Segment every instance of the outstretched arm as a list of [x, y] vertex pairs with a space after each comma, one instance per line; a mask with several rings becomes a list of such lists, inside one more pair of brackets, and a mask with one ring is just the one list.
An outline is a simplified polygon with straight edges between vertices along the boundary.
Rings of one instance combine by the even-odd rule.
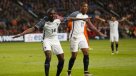
[[28, 29], [21, 33], [14, 36], [13, 38], [16, 38], [21, 36], [25, 34], [27, 34], [33, 32], [37, 29], [39, 29], [43, 27], [45, 22], [47, 19], [46, 15], [44, 18], [39, 21], [36, 25]]
[[21, 33], [18, 34], [13, 37], [14, 38], [15, 38], [25, 35], [23, 34], [27, 34], [35, 31], [36, 29], [36, 27], [31, 27], [33, 28], [30, 28]]
[[107, 21], [99, 16], [95, 16], [95, 18], [103, 22], [105, 22]]
[[125, 16], [127, 17], [122, 17], [122, 19], [117, 21], [120, 21], [118, 22], [126, 21], [128, 21], [126, 20], [132, 16], [130, 15]]
[[102, 33], [91, 23], [90, 19], [86, 19], [86, 21], [90, 28], [100, 35], [100, 36], [107, 37], [106, 35]]
[[[86, 20], [88, 18], [81, 18], [71, 17], [67, 17], [67, 20]], [[91, 18], [90, 16], [88, 19]]]

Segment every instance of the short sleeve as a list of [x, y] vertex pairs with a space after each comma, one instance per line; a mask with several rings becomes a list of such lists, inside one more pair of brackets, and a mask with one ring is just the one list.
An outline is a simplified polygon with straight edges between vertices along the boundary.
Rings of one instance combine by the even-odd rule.
[[77, 15], [78, 13], [79, 15], [79, 11], [76, 11], [74, 12], [67, 17], [76, 17]]
[[59, 26], [61, 22], [61, 20], [59, 19], [55, 19], [55, 21], [54, 22]]
[[35, 26], [38, 28], [42, 28], [44, 25], [46, 21], [47, 17], [45, 17], [39, 21]]

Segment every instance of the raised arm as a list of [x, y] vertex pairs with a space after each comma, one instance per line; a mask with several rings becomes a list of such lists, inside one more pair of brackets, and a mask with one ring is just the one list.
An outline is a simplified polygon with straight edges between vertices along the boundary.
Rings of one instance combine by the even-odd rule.
[[132, 16], [130, 15], [125, 16], [127, 17], [122, 17], [122, 19], [117, 21], [120, 21], [118, 22], [126, 21], [128, 21], [126, 20]]

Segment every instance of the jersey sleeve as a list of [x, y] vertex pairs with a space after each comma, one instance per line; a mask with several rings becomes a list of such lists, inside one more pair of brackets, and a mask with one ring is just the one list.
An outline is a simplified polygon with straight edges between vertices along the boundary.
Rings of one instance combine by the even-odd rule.
[[39, 28], [43, 28], [44, 25], [46, 21], [46, 17], [45, 17], [39, 21], [35, 26], [36, 27], [39, 29]]
[[58, 27], [60, 25], [61, 21], [60, 19], [55, 19], [55, 23], [57, 24]]
[[80, 11], [75, 11], [77, 12], [74, 12], [67, 17], [76, 17], [79, 12]]

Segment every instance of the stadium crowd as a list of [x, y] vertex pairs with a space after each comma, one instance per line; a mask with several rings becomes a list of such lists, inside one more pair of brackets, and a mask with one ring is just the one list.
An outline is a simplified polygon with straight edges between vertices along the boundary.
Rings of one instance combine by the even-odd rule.
[[[90, 8], [90, 10], [88, 14], [91, 16], [98, 15], [106, 19], [110, 17], [111, 15], [105, 11], [107, 10], [111, 10], [116, 12], [117, 13], [122, 17], [122, 16], [131, 15], [131, 19], [130, 17], [129, 20], [131, 22], [124, 22], [120, 23], [121, 26], [119, 27], [121, 36], [124, 37], [136, 37], [136, 13], [135, 15], [136, 7], [136, 1], [134, 0], [97, 0], [99, 2], [97, 2], [94, 0], [19, 0], [22, 1], [24, 3], [25, 7], [26, 8], [32, 10], [41, 18], [46, 14], [46, 10], [51, 7], [55, 7], [58, 11], [59, 12], [58, 14], [65, 17], [70, 13], [78, 9], [79, 9], [81, 1], [84, 1], [88, 3]], [[14, 1], [15, 0], [0, 0], [0, 36], [5, 35], [13, 35], [23, 31], [30, 27], [32, 27], [38, 20], [34, 18], [24, 10], [17, 5]], [[108, 34], [109, 29], [108, 28], [108, 24], [102, 22], [94, 18], [90, 19], [92, 20], [93, 24], [99, 28], [99, 30], [103, 31], [103, 32]], [[65, 25], [65, 26], [60, 26], [59, 31], [60, 32], [66, 32], [66, 28], [66, 24], [64, 23], [61, 25]], [[93, 31], [90, 31], [89, 33], [92, 37], [96, 35]], [[106, 9], [106, 10], [104, 9], [101, 7], [105, 7]], [[102, 5], [98, 4], [101, 3], [102, 3]], [[41, 32], [39, 31], [38, 31], [36, 32]]]

